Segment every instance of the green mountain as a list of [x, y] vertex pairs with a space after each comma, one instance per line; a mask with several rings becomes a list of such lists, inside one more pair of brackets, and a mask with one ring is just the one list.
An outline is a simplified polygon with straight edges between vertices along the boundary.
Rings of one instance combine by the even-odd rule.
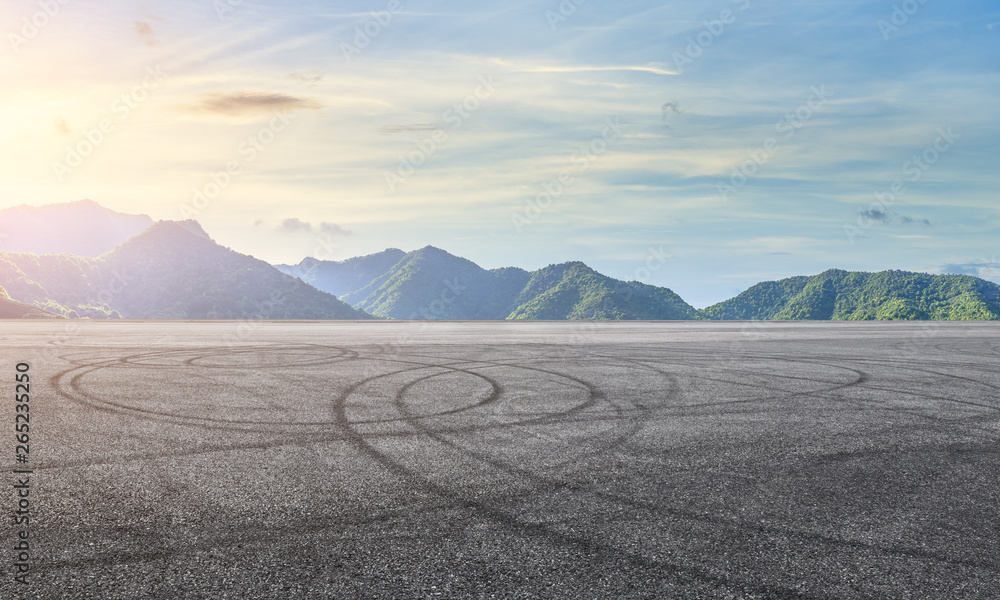
[[4, 289], [0, 286], [0, 319], [45, 319], [60, 318], [58, 315], [30, 306], [15, 301], [11, 299]]
[[529, 278], [529, 273], [520, 269], [507, 269], [485, 270], [474, 263], [428, 245], [428, 247], [406, 254], [388, 270], [358, 290], [344, 295], [344, 300], [375, 315], [401, 319], [505, 319], [513, 308], [514, 300]]
[[1000, 286], [975, 277], [962, 275], [935, 275], [897, 271], [870, 273], [830, 270], [812, 277], [797, 277], [758, 284], [734, 298], [704, 309], [701, 314], [710, 319], [723, 320], [1000, 320]]
[[11, 298], [23, 303], [71, 318], [84, 317], [98, 319], [119, 319], [123, 316], [108, 304], [108, 292], [102, 293], [104, 277], [100, 259], [87, 258], [64, 254], [52, 254], [38, 255], [23, 253], [0, 253], [0, 285], [4, 286]]
[[606, 277], [580, 262], [551, 265], [532, 273], [518, 268], [487, 269], [431, 246], [409, 253], [394, 249], [341, 261], [324, 261], [308, 258], [298, 264], [273, 266], [216, 244], [196, 221], [153, 223], [147, 216], [116, 213], [88, 200], [40, 207], [21, 206], [0, 211], [0, 318], [65, 316], [101, 319], [366, 319], [373, 318], [481, 320], [522, 319], [671, 320], [1000, 320], [1000, 285], [967, 275], [934, 275], [896, 271], [867, 273], [832, 270], [810, 277], [803, 276], [760, 283], [731, 299], [698, 312], [669, 289]]
[[197, 223], [160, 221], [112, 251], [96, 258], [52, 254], [39, 256], [20, 253], [0, 253], [0, 281], [14, 299], [71, 317], [165, 319], [363, 319], [372, 317], [293, 277], [283, 274], [264, 262], [220, 246], [210, 239]]
[[551, 265], [533, 273], [527, 284], [515, 300], [516, 307], [509, 315], [509, 319], [532, 319], [551, 320], [574, 319], [616, 320], [687, 320], [699, 318], [697, 311], [671, 290], [636, 282], [625, 282], [602, 275], [591, 269], [581, 262], [571, 262], [558, 265]]
[[582, 263], [554, 265], [533, 273], [518, 268], [484, 269], [472, 262], [429, 246], [406, 254], [394, 249], [377, 254], [339, 262], [305, 261], [294, 267], [280, 266], [288, 273], [308, 272], [307, 279], [326, 291], [338, 291], [344, 301], [379, 316], [400, 319], [474, 319], [491, 320], [516, 319], [698, 319], [698, 312], [669, 290], [633, 282], [627, 283], [598, 274]]
[[274, 265], [278, 270], [286, 274], [302, 279], [315, 287], [339, 297], [356, 292], [387, 272], [407, 254], [400, 249], [388, 249], [379, 253], [340, 261], [323, 261], [313, 258], [306, 258], [297, 265]]

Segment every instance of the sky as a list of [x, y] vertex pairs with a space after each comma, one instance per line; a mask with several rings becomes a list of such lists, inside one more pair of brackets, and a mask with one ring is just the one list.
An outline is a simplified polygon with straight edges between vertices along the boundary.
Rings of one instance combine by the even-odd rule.
[[0, 208], [91, 199], [111, 209], [163, 219], [197, 219], [216, 242], [273, 263], [297, 262], [308, 255], [334, 261], [394, 247], [410, 251], [431, 244], [489, 268], [514, 266], [530, 269], [577, 259], [612, 277], [668, 287], [699, 308], [731, 297], [760, 281], [840, 269], [966, 273], [1000, 282], [1000, 111], [1000, 7], [995, 1], [929, 0], [726, 0], [657, 2], [578, 0], [488, 2], [203, 0], [194, 1], [0, 0]]

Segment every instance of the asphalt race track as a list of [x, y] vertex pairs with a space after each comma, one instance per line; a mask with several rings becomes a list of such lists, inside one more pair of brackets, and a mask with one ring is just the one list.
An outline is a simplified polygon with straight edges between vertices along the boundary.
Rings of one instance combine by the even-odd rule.
[[31, 584], [14, 583], [15, 529], [8, 518], [2, 532], [0, 598], [801, 598], [1000, 599], [1000, 325], [921, 323], [325, 323], [0, 322], [0, 381], [8, 381], [0, 414], [3, 513], [9, 517], [17, 506], [13, 400], [15, 364], [31, 364]]

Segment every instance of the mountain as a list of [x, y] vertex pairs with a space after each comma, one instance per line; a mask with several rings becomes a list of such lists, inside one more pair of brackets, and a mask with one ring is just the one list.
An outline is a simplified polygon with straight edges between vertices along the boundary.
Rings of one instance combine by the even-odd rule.
[[505, 319], [513, 308], [514, 300], [529, 278], [529, 273], [520, 269], [485, 270], [469, 260], [455, 256], [435, 247], [429, 246], [405, 255], [387, 271], [359, 290], [343, 295], [343, 300], [376, 315], [399, 319]]
[[197, 221], [193, 220], [186, 220], [182, 221], [170, 221], [170, 223], [174, 223], [191, 233], [195, 234], [195, 235], [208, 240], [213, 241], [212, 239]]
[[20, 253], [0, 253], [0, 282], [15, 299], [70, 316], [85, 316], [93, 318], [188, 319], [364, 319], [372, 317], [293, 277], [281, 273], [265, 262], [235, 252], [212, 241], [196, 223], [160, 221], [113, 250], [95, 259], [63, 254], [35, 255]]
[[43, 319], [60, 318], [58, 315], [24, 304], [12, 300], [3, 288], [0, 288], [0, 319]]
[[35, 254], [64, 253], [90, 257], [95, 257], [111, 250], [129, 238], [145, 230], [153, 224], [152, 218], [144, 215], [128, 215], [107, 209], [90, 200], [34, 207], [25, 205], [0, 210], [0, 251], [30, 253]]
[[36, 255], [24, 253], [0, 253], [0, 285], [4, 286], [12, 299], [55, 313], [72, 318], [82, 317], [95, 318], [121, 318], [121, 314], [106, 304], [101, 298], [104, 287], [100, 282], [104, 281], [100, 260], [63, 254]]
[[671, 290], [641, 283], [616, 280], [598, 273], [581, 262], [572, 262], [558, 265], [551, 265], [532, 274], [528, 283], [515, 300], [516, 307], [509, 315], [509, 319], [534, 319], [551, 320], [574, 319], [613, 320], [687, 320], [699, 318], [698, 312]]
[[734, 298], [704, 309], [701, 313], [709, 319], [724, 320], [1000, 320], [1000, 286], [975, 277], [962, 275], [935, 275], [897, 271], [871, 273], [830, 270], [812, 277], [797, 277], [758, 284]]
[[339, 297], [356, 292], [387, 272], [407, 254], [400, 249], [388, 249], [380, 253], [338, 261], [321, 261], [314, 258], [306, 258], [297, 265], [274, 265], [278, 270], [289, 275], [300, 278], [317, 288]]
[[373, 318], [479, 320], [524, 319], [667, 320], [1000, 320], [1000, 285], [967, 275], [935, 275], [897, 271], [868, 273], [837, 270], [757, 284], [736, 297], [698, 312], [669, 289], [633, 282], [623, 282], [601, 274], [581, 262], [558, 263], [533, 272], [513, 267], [489, 270], [431, 245], [409, 253], [395, 248], [338, 262], [307, 258], [296, 265], [271, 265], [216, 244], [196, 221], [153, 223], [149, 216], [120, 214], [86, 200], [42, 207], [21, 206], [0, 211], [0, 316], [173, 319], [366, 319]]
[[533, 273], [514, 267], [486, 270], [472, 262], [431, 246], [407, 253], [392, 248], [381, 253], [336, 262], [308, 259], [295, 266], [279, 265], [284, 272], [301, 276], [321, 289], [338, 295], [342, 300], [378, 316], [401, 319], [501, 320], [508, 319], [699, 319], [697, 311], [669, 290], [634, 282], [626, 283], [599, 274], [582, 263], [554, 265]]

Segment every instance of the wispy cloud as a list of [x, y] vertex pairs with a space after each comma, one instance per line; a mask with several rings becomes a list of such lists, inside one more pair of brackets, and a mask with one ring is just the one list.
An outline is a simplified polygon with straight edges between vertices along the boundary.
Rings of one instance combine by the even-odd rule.
[[[678, 101], [671, 101], [665, 103], [661, 106], [662, 118], [664, 122], [668, 121], [671, 116], [682, 113], [683, 112]], [[669, 128], [671, 126], [667, 125], [665, 126]]]
[[645, 72], [662, 75], [678, 75], [678, 72], [655, 63], [644, 65], [563, 65], [524, 62], [516, 62], [497, 58], [493, 62], [512, 71], [528, 73], [570, 73], [593, 72], [628, 71]]
[[319, 223], [318, 230], [322, 233], [333, 236], [348, 236], [353, 235], [353, 232], [339, 225], [327, 222]]
[[315, 227], [310, 223], [294, 217], [292, 218], [287, 218], [277, 227], [277, 231], [284, 234], [293, 235], [319, 233], [331, 236], [347, 237], [354, 233], [338, 224], [327, 222], [321, 222]]
[[887, 226], [895, 224], [908, 225], [918, 225], [931, 226], [932, 224], [927, 218], [916, 218], [905, 215], [901, 215], [889, 210], [884, 210], [877, 208], [870, 208], [857, 211], [860, 218]]
[[420, 123], [416, 124], [411, 124], [392, 126], [379, 127], [378, 132], [382, 134], [395, 134], [411, 132], [428, 131], [442, 130], [444, 128], [442, 124], [432, 123]]
[[728, 243], [730, 246], [743, 248], [747, 251], [751, 251], [755, 250], [763, 253], [772, 254], [782, 253], [791, 254], [790, 251], [804, 248], [815, 244], [815, 240], [804, 237], [759, 237], [746, 240], [739, 240]]
[[298, 218], [288, 218], [283, 221], [277, 230], [282, 233], [291, 234], [308, 233], [312, 231], [312, 227], [310, 223], [305, 222]]
[[321, 73], [309, 74], [296, 73], [289, 74], [289, 78], [300, 83], [307, 85], [315, 85], [319, 83], [324, 79], [325, 75]]
[[206, 113], [233, 116], [248, 116], [271, 113], [277, 110], [293, 111], [306, 110], [317, 110], [325, 106], [316, 101], [280, 93], [250, 92], [235, 92], [227, 94], [210, 94], [203, 96], [202, 100], [184, 107], [188, 111], [198, 113]]
[[156, 45], [156, 43], [152, 27], [149, 23], [142, 21], [135, 21], [135, 25], [136, 31], [139, 36], [146, 44], [146, 45], [151, 47]]
[[679, 102], [671, 101], [672, 102], [667, 102], [662, 105], [661, 109], [665, 118], [668, 114], [676, 114], [682, 112]]
[[891, 223], [891, 217], [888, 211], [884, 211], [877, 208], [858, 210], [858, 216], [878, 223], [887, 224]]
[[941, 267], [940, 271], [946, 274], [969, 275], [986, 278], [993, 278], [1000, 277], [1000, 262], [992, 261], [987, 261], [968, 263], [947, 264]]

